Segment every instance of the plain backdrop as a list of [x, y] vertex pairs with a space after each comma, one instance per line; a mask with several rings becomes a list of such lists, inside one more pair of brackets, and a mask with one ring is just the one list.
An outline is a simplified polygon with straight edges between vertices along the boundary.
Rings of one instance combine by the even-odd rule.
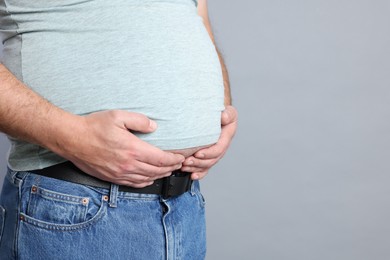
[[[386, 260], [390, 259], [390, 88], [390, 0], [271, 0], [243, 0], [237, 1], [209, 0], [210, 15], [218, 45], [225, 57], [230, 73], [234, 103], [239, 111], [239, 129], [229, 152], [201, 183], [207, 203], [208, 243], [208, 259], [323, 260]], [[4, 174], [6, 169], [5, 156], [8, 144], [3, 136], [0, 140], [0, 165]]]

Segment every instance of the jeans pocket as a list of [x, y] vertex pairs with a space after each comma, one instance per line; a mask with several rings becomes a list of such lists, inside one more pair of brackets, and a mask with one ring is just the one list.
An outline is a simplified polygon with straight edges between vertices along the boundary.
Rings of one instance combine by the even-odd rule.
[[80, 223], [86, 220], [86, 217], [90, 199], [87, 197], [83, 197], [65, 194], [53, 191], [36, 186], [32, 186], [27, 209], [27, 215], [33, 218], [43, 221], [58, 224], [75, 224]]
[[4, 207], [0, 205], [0, 244], [1, 242], [4, 228], [5, 218], [5, 209]]
[[20, 214], [20, 220], [36, 227], [51, 230], [68, 231], [81, 229], [93, 225], [105, 215], [107, 204], [105, 197], [101, 194], [94, 191], [87, 187], [77, 184], [47, 178], [40, 177], [31, 185], [26, 184], [22, 190]]

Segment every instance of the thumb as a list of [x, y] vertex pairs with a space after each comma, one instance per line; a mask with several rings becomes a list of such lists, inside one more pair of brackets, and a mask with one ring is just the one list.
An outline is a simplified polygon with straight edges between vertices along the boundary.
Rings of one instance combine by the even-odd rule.
[[226, 106], [225, 110], [222, 111], [221, 120], [221, 125], [226, 125], [231, 123], [235, 121], [237, 121], [238, 113], [236, 109], [232, 106], [228, 105], [230, 106]]
[[130, 112], [125, 112], [125, 115], [123, 115], [123, 122], [126, 128], [132, 131], [147, 133], [154, 132], [157, 128], [157, 123], [146, 116], [142, 114], [138, 113]]

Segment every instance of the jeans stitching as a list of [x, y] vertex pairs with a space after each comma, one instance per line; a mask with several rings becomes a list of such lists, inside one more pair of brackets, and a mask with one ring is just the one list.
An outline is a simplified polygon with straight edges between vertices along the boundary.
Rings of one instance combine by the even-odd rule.
[[2, 235], [4, 231], [5, 215], [5, 211], [4, 207], [0, 205], [0, 242], [1, 244], [2, 236]]
[[64, 231], [74, 231], [82, 229], [85, 229], [91, 226], [97, 222], [102, 218], [104, 217], [106, 212], [107, 212], [107, 204], [102, 197], [101, 202], [101, 206], [95, 216], [88, 220], [88, 221], [82, 223], [63, 225], [65, 224], [56, 224], [38, 220], [27, 215], [22, 213], [20, 213], [20, 215], [22, 219], [21, 221], [35, 226], [41, 228], [49, 230]]

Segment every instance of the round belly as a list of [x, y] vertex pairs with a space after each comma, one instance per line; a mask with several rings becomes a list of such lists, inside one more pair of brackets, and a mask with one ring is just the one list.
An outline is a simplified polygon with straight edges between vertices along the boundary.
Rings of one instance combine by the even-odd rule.
[[[220, 114], [223, 108], [223, 83], [220, 63], [214, 46], [210, 39], [201, 19], [198, 14], [193, 0], [132, 0], [94, 1], [66, 0], [47, 9], [43, 0], [25, 1], [26, 5], [33, 3], [26, 7], [26, 13], [20, 5], [14, 19], [21, 19], [18, 30], [21, 34], [23, 44], [20, 48], [22, 79], [26, 84], [54, 104], [75, 114], [86, 114], [100, 110], [121, 109], [144, 114], [157, 122], [159, 128], [151, 134], [136, 134], [142, 139], [164, 150], [176, 150], [187, 155], [205, 146], [217, 142], [220, 132]], [[10, 0], [12, 13], [12, 3], [24, 3]]]

